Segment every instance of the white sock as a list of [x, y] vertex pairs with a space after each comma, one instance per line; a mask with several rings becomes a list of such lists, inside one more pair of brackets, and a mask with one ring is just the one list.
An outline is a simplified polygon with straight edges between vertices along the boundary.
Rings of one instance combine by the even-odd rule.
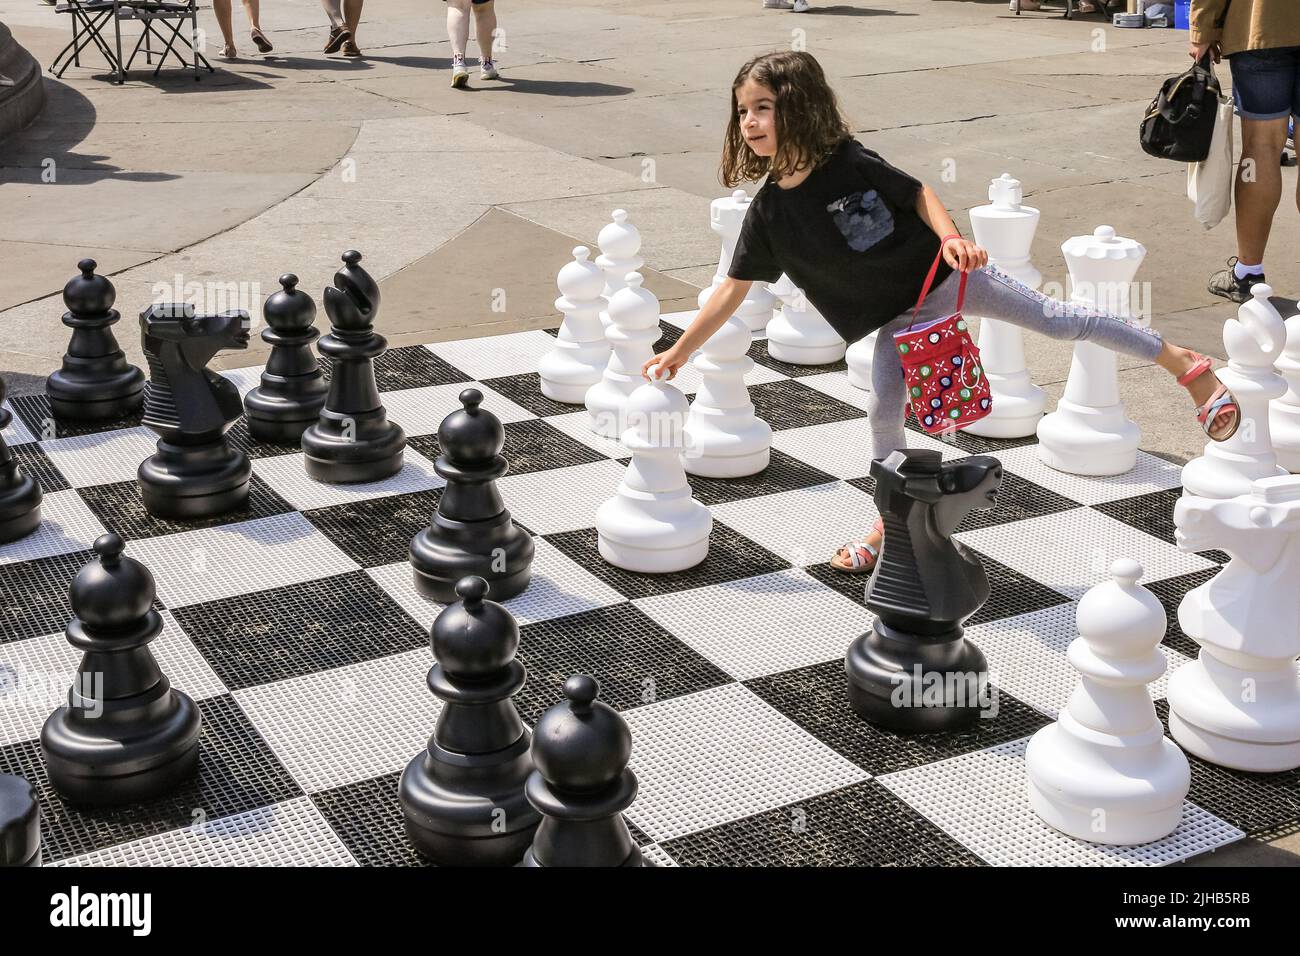
[[1239, 280], [1243, 280], [1249, 275], [1264, 275], [1264, 270], [1262, 264], [1250, 265], [1244, 264], [1239, 260], [1234, 266], [1234, 275]]

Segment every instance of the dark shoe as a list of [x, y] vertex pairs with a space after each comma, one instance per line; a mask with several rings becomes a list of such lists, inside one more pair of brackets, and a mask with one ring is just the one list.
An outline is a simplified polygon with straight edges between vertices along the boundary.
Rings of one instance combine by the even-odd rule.
[[1239, 259], [1232, 257], [1228, 261], [1228, 268], [1215, 273], [1210, 277], [1207, 291], [1240, 304], [1250, 300], [1253, 285], [1264, 282], [1266, 277], [1262, 274], [1249, 275], [1243, 279], [1238, 279], [1233, 268]]
[[362, 54], [357, 45], [350, 37], [342, 44], [341, 52], [346, 56], [351, 57], [360, 57]]
[[344, 43], [351, 39], [351, 33], [345, 28], [339, 27], [331, 30], [326, 44], [323, 51], [327, 54], [337, 53]]
[[250, 31], [250, 37], [260, 53], [266, 54], [273, 51], [273, 45], [260, 30], [255, 29]]

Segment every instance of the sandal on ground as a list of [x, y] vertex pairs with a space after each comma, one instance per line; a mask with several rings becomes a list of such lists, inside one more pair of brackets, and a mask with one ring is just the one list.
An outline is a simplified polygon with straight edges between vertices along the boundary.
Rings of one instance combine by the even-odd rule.
[[229, 61], [233, 61], [238, 59], [238, 54], [236, 48], [230, 45], [223, 45], [218, 52], [218, 56], [224, 60]]
[[[846, 543], [829, 562], [832, 568], [843, 573], [858, 575], [871, 573], [874, 569], [880, 553], [879, 546], [872, 546], [865, 538]], [[879, 519], [873, 527], [873, 531], [882, 532], [883, 526]], [[848, 553], [847, 563], [840, 563], [840, 555]]]
[[345, 42], [351, 39], [350, 31], [343, 27], [335, 27], [331, 31], [324, 49], [324, 53], [331, 54], [338, 52]]
[[260, 53], [266, 54], [273, 51], [273, 46], [260, 29], [253, 28], [250, 32], [250, 37]]
[[[1215, 442], [1225, 441], [1234, 435], [1240, 423], [1241, 417], [1239, 404], [1226, 385], [1220, 383], [1207, 401], [1196, 408], [1196, 419], [1208, 437]], [[1197, 354], [1193, 366], [1185, 373], [1177, 379], [1178, 384], [1185, 387], [1198, 377], [1211, 371], [1211, 360], [1207, 357]], [[1231, 416], [1216, 429], [1213, 424], [1225, 415]]]

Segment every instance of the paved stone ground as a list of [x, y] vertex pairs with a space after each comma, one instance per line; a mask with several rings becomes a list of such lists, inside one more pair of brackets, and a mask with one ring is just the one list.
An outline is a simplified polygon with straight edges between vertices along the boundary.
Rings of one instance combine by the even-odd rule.
[[[216, 298], [234, 282], [250, 301], [214, 303], [257, 310], [279, 274], [292, 270], [313, 293], [327, 283], [343, 248], [358, 247], [384, 290], [380, 326], [396, 345], [554, 325], [554, 274], [578, 242], [591, 245], [612, 208], [625, 207], [643, 233], [648, 283], [668, 311], [688, 307], [716, 264], [717, 246], [707, 224], [709, 199], [726, 193], [715, 175], [731, 80], [741, 61], [757, 52], [802, 42], [824, 65], [861, 140], [935, 187], [967, 231], [966, 210], [985, 201], [988, 180], [1006, 170], [1025, 182], [1026, 201], [1043, 209], [1033, 256], [1047, 281], [1065, 282], [1060, 241], [1104, 223], [1147, 244], [1143, 271], [1155, 325], [1176, 341], [1223, 358], [1220, 329], [1235, 307], [1204, 292], [1205, 278], [1235, 250], [1230, 220], [1207, 234], [1192, 218], [1183, 167], [1147, 158], [1136, 145], [1138, 119], [1164, 76], [1186, 69], [1185, 32], [1113, 29], [1094, 17], [1066, 22], [1056, 12], [1011, 16], [1002, 0], [846, 0], [800, 15], [760, 9], [760, 0], [500, 0], [503, 80], [450, 90], [443, 7], [425, 0], [372, 1], [359, 33], [365, 59], [324, 57], [324, 21], [317, 0], [277, 0], [262, 7], [275, 54], [256, 56], [237, 8], [236, 26], [244, 58], [197, 82], [172, 66], [156, 80], [140, 68], [123, 88], [111, 84], [96, 53], [48, 84], [49, 107], [35, 126], [0, 143], [0, 368], [14, 393], [37, 391], [67, 344], [58, 292], [84, 254], [94, 256], [118, 286], [123, 344], [139, 357], [131, 316], [162, 293], [202, 282]], [[1153, 367], [1121, 357], [1123, 395], [1148, 450], [1182, 460], [1198, 453], [1203, 443], [1184, 392]], [[0, 0], [0, 17], [45, 65], [71, 34], [67, 18], [32, 0]], [[1279, 295], [1300, 296], [1299, 229], [1292, 168], [1274, 231], [1267, 271]], [[1036, 381], [1059, 397], [1069, 364], [1068, 346], [1030, 335], [1027, 350]], [[1295, 863], [1300, 837], [1218, 853], [1211, 863]], [[222, 359], [229, 367], [263, 362], [259, 348]], [[218, 36], [209, 10], [200, 24]]]

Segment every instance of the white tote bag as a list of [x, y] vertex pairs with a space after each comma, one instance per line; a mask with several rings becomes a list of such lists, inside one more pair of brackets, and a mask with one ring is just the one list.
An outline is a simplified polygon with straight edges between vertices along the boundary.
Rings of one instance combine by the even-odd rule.
[[1234, 120], [1232, 100], [1225, 97], [1220, 100], [1209, 153], [1204, 162], [1188, 164], [1187, 196], [1195, 205], [1195, 217], [1206, 230], [1212, 229], [1226, 217], [1231, 207], [1233, 191], [1234, 165]]

